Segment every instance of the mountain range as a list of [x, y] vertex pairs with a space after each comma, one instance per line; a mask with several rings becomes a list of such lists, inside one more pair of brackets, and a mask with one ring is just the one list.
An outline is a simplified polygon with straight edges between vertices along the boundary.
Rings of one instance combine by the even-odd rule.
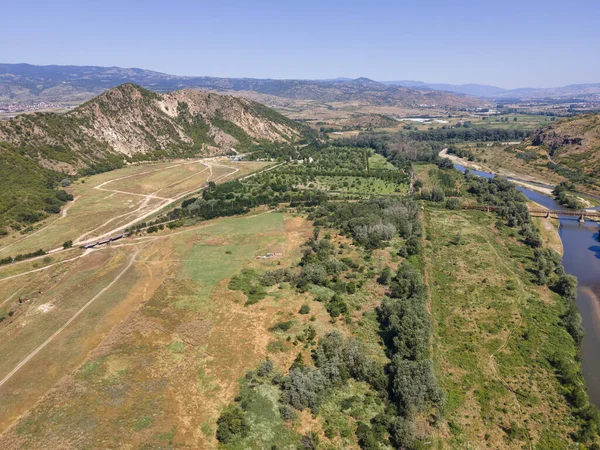
[[108, 89], [124, 83], [134, 83], [153, 91], [161, 93], [184, 89], [202, 89], [220, 92], [250, 92], [297, 100], [312, 100], [322, 102], [358, 102], [378, 106], [435, 107], [446, 109], [472, 108], [482, 106], [482, 101], [466, 95], [426, 89], [389, 85], [377, 82], [366, 78], [323, 80], [289, 80], [176, 76], [143, 69], [129, 69], [114, 67], [80, 66], [38, 66], [26, 64], [0, 64], [0, 103], [20, 103], [36, 101], [57, 102], [79, 102], [87, 100]]
[[385, 85], [407, 87], [417, 89], [427, 89], [457, 93], [477, 97], [495, 99], [520, 99], [563, 98], [574, 98], [593, 95], [600, 96], [600, 83], [584, 84], [575, 84], [561, 87], [549, 88], [528, 88], [504, 89], [496, 86], [479, 84], [465, 84], [457, 85], [453, 84], [429, 83], [418, 81], [402, 80], [404, 81], [383, 81]]

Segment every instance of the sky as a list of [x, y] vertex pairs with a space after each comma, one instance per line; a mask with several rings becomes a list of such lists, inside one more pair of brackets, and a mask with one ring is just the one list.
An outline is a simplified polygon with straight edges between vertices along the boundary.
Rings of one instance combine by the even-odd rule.
[[407, 80], [454, 84], [473, 83], [490, 84], [505, 88], [562, 86], [568, 84], [600, 82], [600, 0], [503, 0], [353, 1], [303, 0], [299, 1], [111, 0], [30, 0], [26, 1], [3, 1], [0, 10], [0, 62], [16, 63], [136, 67], [180, 75], [267, 78], [324, 79], [339, 77], [366, 77], [380, 81]]

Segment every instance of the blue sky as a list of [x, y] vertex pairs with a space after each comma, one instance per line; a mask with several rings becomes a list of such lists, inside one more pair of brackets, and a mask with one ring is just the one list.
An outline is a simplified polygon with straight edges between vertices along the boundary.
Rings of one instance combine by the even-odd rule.
[[367, 77], [378, 80], [421, 80], [431, 82], [494, 84], [503, 87], [548, 87], [575, 83], [600, 82], [600, 0], [489, 0], [469, 1], [456, 0], [402, 1], [273, 1], [103, 0], [3, 1], [0, 24], [0, 62], [43, 64], [97, 65], [146, 68], [174, 74], [269, 78], [302, 78]]

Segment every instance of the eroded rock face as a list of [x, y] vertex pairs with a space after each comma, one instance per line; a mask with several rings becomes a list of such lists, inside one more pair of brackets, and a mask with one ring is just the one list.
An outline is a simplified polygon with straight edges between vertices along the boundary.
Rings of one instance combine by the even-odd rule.
[[532, 140], [532, 144], [538, 146], [543, 145], [551, 149], [555, 149], [559, 148], [563, 146], [574, 145], [582, 145], [583, 141], [583, 137], [575, 137], [571, 136], [558, 132], [554, 130], [542, 130], [537, 132], [534, 136]]
[[301, 128], [295, 123], [262, 105], [247, 99], [193, 90], [185, 90], [162, 95], [151, 92], [133, 84], [126, 84], [105, 92], [97, 97], [64, 115], [38, 113], [30, 115], [21, 115], [7, 122], [0, 123], [0, 140], [24, 148], [44, 166], [55, 166], [59, 163], [62, 168], [72, 172], [91, 165], [110, 157], [146, 155], [158, 152], [167, 156], [214, 155], [262, 141], [275, 142], [291, 142], [301, 136]]

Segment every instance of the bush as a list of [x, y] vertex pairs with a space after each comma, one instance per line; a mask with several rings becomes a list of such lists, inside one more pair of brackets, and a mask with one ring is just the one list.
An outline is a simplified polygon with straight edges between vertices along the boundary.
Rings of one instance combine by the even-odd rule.
[[229, 443], [237, 439], [247, 436], [250, 428], [248, 423], [244, 416], [244, 413], [238, 405], [234, 405], [225, 409], [221, 414], [217, 421], [217, 429], [216, 436], [220, 443]]
[[300, 314], [305, 315], [310, 313], [310, 306], [306, 303], [302, 305], [299, 311]]
[[269, 331], [274, 332], [281, 331], [285, 332], [290, 330], [294, 324], [294, 321], [286, 321], [284, 322], [280, 322], [276, 324], [269, 328]]
[[72, 240], [69, 240], [63, 243], [63, 249], [67, 249], [72, 247], [73, 245], [73, 244]]
[[456, 198], [448, 198], [446, 201], [445, 207], [450, 210], [455, 210], [459, 209], [460, 205], [460, 201]]

